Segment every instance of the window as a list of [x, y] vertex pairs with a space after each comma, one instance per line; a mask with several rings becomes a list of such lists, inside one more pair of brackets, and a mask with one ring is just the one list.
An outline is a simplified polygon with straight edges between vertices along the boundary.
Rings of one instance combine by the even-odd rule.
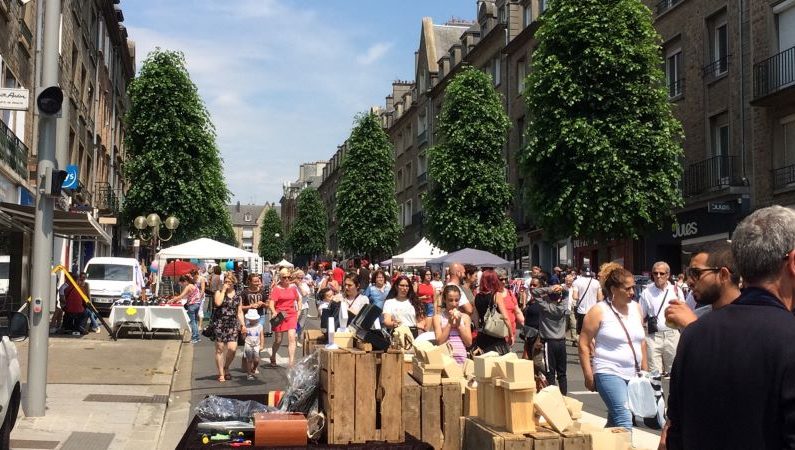
[[782, 118], [780, 122], [782, 129], [782, 142], [784, 161], [784, 166], [790, 166], [795, 165], [795, 114]]
[[413, 163], [409, 162], [406, 167], [405, 175], [406, 179], [404, 186], [408, 187], [412, 185], [413, 184], [412, 175], [412, 164]]
[[711, 151], [713, 157], [725, 157], [729, 155], [729, 134], [728, 113], [722, 113], [711, 118], [711, 131], [710, 135], [711, 141]]
[[778, 51], [782, 52], [791, 48], [795, 47], [795, 1], [784, 1], [773, 7], [773, 11], [776, 16], [778, 47]]
[[498, 10], [498, 19], [499, 23], [503, 24], [507, 23], [507, 17], [506, 8], [503, 4]]
[[413, 213], [412, 200], [410, 199], [406, 201], [404, 211], [404, 226], [408, 226], [412, 225], [412, 219]]
[[253, 238], [253, 228], [249, 227], [244, 227], [242, 231], [242, 238], [246, 239], [250, 239]]
[[400, 227], [404, 226], [404, 205], [405, 204], [401, 203], [398, 206], [398, 220]]
[[526, 3], [528, 4], [524, 7], [523, 14], [523, 27], [528, 27], [533, 21], [532, 14], [532, 10], [531, 3]]
[[526, 70], [526, 60], [522, 59], [518, 61], [516, 69], [517, 89], [517, 95], [521, 95], [524, 91], [525, 86]]
[[716, 77], [725, 74], [728, 69], [728, 30], [726, 18], [726, 11], [724, 10], [709, 19], [710, 42], [709, 43], [710, 47], [709, 52], [710, 60], [704, 72], [705, 77]]
[[397, 176], [396, 183], [397, 191], [400, 192], [403, 188], [403, 184], [404, 180], [403, 177], [403, 173], [402, 169], [397, 171]]
[[489, 71], [492, 77], [494, 85], [497, 86], [499, 85], [501, 80], [500, 77], [501, 76], [500, 69], [500, 57], [498, 56], [491, 60]]
[[548, 4], [547, 0], [539, 0], [539, 14], [541, 14], [546, 11], [547, 7], [548, 9]]
[[668, 53], [665, 64], [666, 82], [668, 89], [668, 95], [669, 99], [675, 98], [681, 96], [683, 93], [683, 80], [682, 53], [680, 47]]

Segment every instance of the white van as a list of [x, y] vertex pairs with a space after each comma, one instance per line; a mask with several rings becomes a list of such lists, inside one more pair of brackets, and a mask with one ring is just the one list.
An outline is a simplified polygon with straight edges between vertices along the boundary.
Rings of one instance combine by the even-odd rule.
[[113, 302], [121, 298], [123, 293], [129, 292], [133, 298], [140, 296], [144, 281], [138, 261], [133, 258], [107, 257], [95, 257], [88, 262], [85, 268], [92, 301], [100, 312], [109, 312], [112, 307]]

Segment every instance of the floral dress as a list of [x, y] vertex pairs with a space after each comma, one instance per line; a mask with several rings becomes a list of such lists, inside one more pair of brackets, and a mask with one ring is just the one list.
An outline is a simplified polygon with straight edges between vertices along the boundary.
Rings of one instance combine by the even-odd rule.
[[241, 324], [239, 323], [237, 314], [239, 306], [241, 302], [241, 297], [237, 290], [232, 298], [225, 294], [221, 307], [216, 307], [213, 313], [213, 324], [216, 342], [237, 342]]

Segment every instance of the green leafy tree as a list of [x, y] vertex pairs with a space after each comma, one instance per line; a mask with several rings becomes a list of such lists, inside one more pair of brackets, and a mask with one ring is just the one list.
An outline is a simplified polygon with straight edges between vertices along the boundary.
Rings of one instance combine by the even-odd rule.
[[428, 237], [435, 244], [447, 250], [456, 250], [469, 247], [501, 253], [514, 248], [516, 241], [515, 224], [507, 214], [512, 198], [512, 190], [505, 178], [506, 163], [503, 157], [503, 150], [510, 125], [499, 95], [495, 90], [490, 76], [472, 67], [466, 67], [452, 79], [446, 88], [443, 106], [439, 119], [440, 143], [428, 150], [428, 167], [431, 184], [423, 199]]
[[157, 49], [148, 55], [138, 76], [131, 82], [128, 91], [131, 105], [126, 117], [127, 130], [125, 140], [127, 155], [124, 166], [124, 174], [129, 187], [125, 197], [122, 217], [129, 223], [137, 216], [157, 212], [164, 220], [167, 215], [176, 215], [181, 220], [172, 242], [179, 243], [202, 237], [207, 237], [231, 244], [236, 244], [230, 218], [226, 205], [230, 196], [223, 175], [222, 162], [215, 138], [215, 131], [209, 115], [185, 66], [184, 56], [178, 52]]
[[265, 260], [275, 263], [281, 260], [285, 251], [285, 240], [283, 234], [283, 227], [282, 222], [278, 214], [274, 208], [268, 208], [263, 219], [260, 229], [260, 237], [258, 249], [260, 255]]
[[336, 196], [339, 240], [341, 247], [350, 253], [368, 255], [372, 258], [386, 255], [394, 249], [401, 231], [397, 219], [398, 210], [395, 197], [394, 166], [391, 143], [378, 118], [373, 112], [357, 116], [354, 128], [347, 142], [347, 150], [341, 166], [342, 174]]
[[320, 196], [317, 190], [313, 188], [306, 188], [297, 196], [297, 214], [289, 235], [289, 243], [299, 265], [314, 256], [320, 255], [326, 248], [326, 235], [327, 229], [326, 212]]
[[644, 231], [660, 226], [683, 201], [677, 185], [681, 177], [681, 126], [672, 114], [661, 68], [660, 39], [653, 26], [650, 10], [638, 0], [554, 0], [550, 5], [537, 32], [538, 46], [533, 56], [533, 70], [527, 79], [525, 97], [531, 115], [526, 134], [527, 144], [521, 159], [523, 171], [528, 175], [525, 197], [537, 221], [552, 237], [575, 236], [603, 241], [613, 238], [634, 238]]

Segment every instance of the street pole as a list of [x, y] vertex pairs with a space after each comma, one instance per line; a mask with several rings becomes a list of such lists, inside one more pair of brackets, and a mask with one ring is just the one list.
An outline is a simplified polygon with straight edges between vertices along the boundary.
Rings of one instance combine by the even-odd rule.
[[[50, 281], [53, 253], [53, 211], [54, 201], [46, 190], [46, 174], [55, 169], [55, 154], [57, 117], [40, 113], [38, 123], [39, 128], [37, 178], [39, 190], [36, 205], [33, 241], [32, 262], [31, 291], [33, 302], [30, 312], [31, 327], [28, 362], [27, 395], [27, 407], [26, 416], [31, 417], [40, 417], [45, 415], [49, 327], [49, 307], [51, 296]], [[41, 61], [41, 85], [36, 87], [40, 90], [46, 87], [59, 85], [58, 48], [61, 0], [44, 0], [43, 42]]]

